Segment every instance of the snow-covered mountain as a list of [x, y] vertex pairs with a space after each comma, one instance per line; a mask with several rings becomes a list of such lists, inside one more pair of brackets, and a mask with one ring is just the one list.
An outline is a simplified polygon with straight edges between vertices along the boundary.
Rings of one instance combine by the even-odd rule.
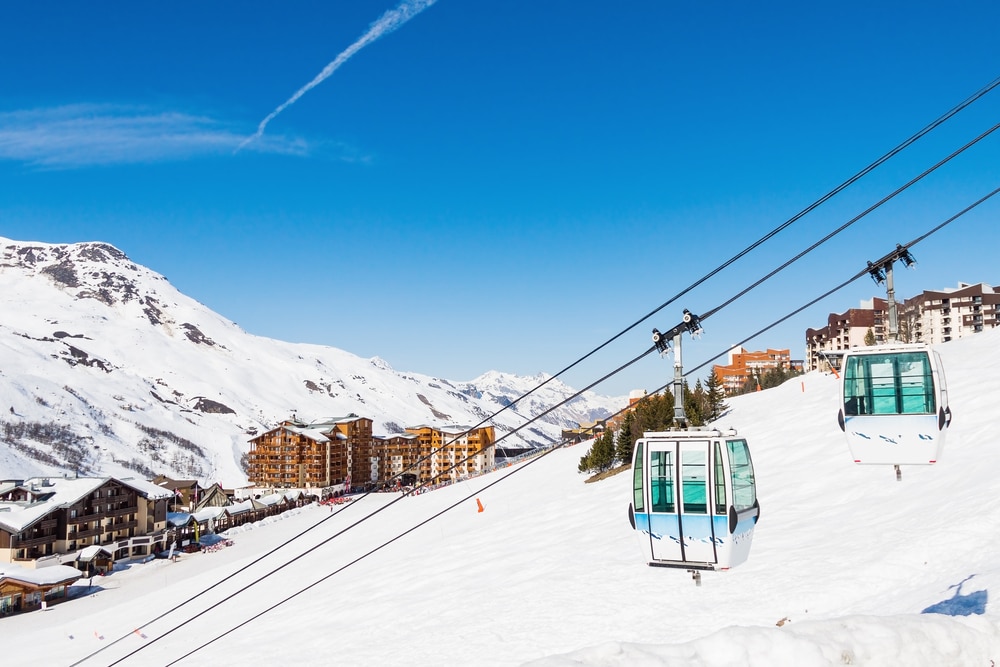
[[[522, 377], [492, 371], [467, 383], [397, 371], [380, 358], [364, 359], [332, 347], [284, 342], [253, 335], [176, 290], [164, 277], [131, 261], [121, 250], [101, 242], [60, 245], [0, 240], [0, 478], [61, 474], [163, 474], [238, 483], [246, 479], [239, 463], [250, 437], [293, 415], [309, 420], [354, 413], [373, 419], [375, 434], [390, 434], [416, 424], [474, 425], [539, 384], [548, 376]], [[611, 414], [624, 405], [626, 398], [609, 398], [588, 392], [500, 443], [518, 449], [556, 441], [562, 429]], [[526, 421], [576, 392], [555, 379], [494, 420], [498, 439]]]

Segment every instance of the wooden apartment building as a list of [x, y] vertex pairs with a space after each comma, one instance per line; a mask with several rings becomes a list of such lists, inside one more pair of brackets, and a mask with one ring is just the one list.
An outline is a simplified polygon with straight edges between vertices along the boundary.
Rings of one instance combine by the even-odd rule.
[[494, 427], [484, 427], [471, 430], [460, 426], [435, 427], [424, 425], [407, 428], [404, 433], [387, 436], [372, 436], [372, 419], [351, 414], [346, 417], [307, 423], [292, 419], [250, 440], [247, 474], [252, 484], [259, 487], [288, 488], [326, 488], [348, 483], [352, 486], [379, 485], [398, 482], [404, 485], [426, 484], [458, 479], [466, 475], [481, 472], [494, 465]]
[[247, 473], [252, 483], [261, 487], [286, 488], [324, 488], [354, 480], [350, 483], [367, 479], [373, 450], [372, 420], [351, 414], [345, 417], [328, 419], [307, 423], [293, 418], [282, 422], [279, 426], [250, 440]]
[[480, 473], [492, 468], [495, 462], [495, 432], [492, 426], [473, 429], [463, 426], [454, 426], [436, 427], [424, 425], [405, 428], [407, 432], [416, 436], [419, 459], [423, 460], [416, 471], [418, 484], [431, 484], [457, 480], [463, 477]]

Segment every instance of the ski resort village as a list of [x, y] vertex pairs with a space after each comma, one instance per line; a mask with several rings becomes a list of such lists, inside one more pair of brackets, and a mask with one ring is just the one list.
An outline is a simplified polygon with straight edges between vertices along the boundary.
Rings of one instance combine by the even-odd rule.
[[[644, 391], [619, 399], [588, 396], [508, 445], [495, 432], [518, 434], [518, 426], [495, 417], [485, 426], [481, 418], [508, 405], [522, 388], [495, 375], [466, 385], [393, 372], [384, 362], [355, 359], [334, 350], [285, 345], [252, 337], [173, 291], [159, 277], [131, 263], [119, 250], [104, 245], [50, 246], [9, 242], [4, 246], [6, 295], [30, 289], [36, 295], [30, 311], [3, 324], [8, 355], [3, 371], [9, 408], [3, 423], [6, 469], [37, 474], [0, 481], [0, 615], [27, 613], [82, 596], [131, 569], [201, 557], [232, 545], [240, 530], [310, 506], [335, 509], [375, 492], [396, 498], [483, 479], [568, 445], [579, 445], [580, 470], [600, 471], [629, 463], [633, 438], [626, 437], [628, 453], [601, 464], [591, 458], [590, 445], [621, 432], [642, 434], [636, 423], [652, 424], [656, 418]], [[793, 360], [788, 349], [730, 350], [727, 362], [713, 366], [706, 382], [684, 387], [692, 426], [720, 418], [721, 402], [783, 385], [808, 370], [827, 378], [841, 370], [841, 355], [860, 345], [883, 343], [889, 340], [889, 303], [875, 297], [857, 308], [830, 315], [827, 326], [806, 331], [807, 362]], [[899, 302], [907, 341], [944, 343], [996, 328], [999, 297], [987, 283], [930, 292]], [[305, 420], [293, 414], [269, 425], [265, 417], [287, 403], [268, 395], [217, 387], [209, 399], [204, 372], [188, 376], [169, 369], [229, 366], [241, 355], [258, 367], [299, 366], [295, 401], [303, 405], [335, 403], [369, 408], [377, 418], [350, 413], [342, 417]], [[223, 462], [206, 433], [221, 431], [233, 444], [230, 462]], [[277, 375], [256, 379], [242, 368], [234, 372], [244, 387], [268, 387]], [[160, 350], [130, 358], [128, 339]], [[670, 428], [676, 415], [668, 405], [656, 428]], [[396, 425], [421, 415], [436, 424]], [[399, 416], [389, 411], [400, 399], [411, 403]], [[573, 391], [555, 384], [561, 394], [547, 399], [555, 404]], [[477, 426], [448, 423], [456, 415]], [[98, 313], [116, 312], [114, 321]], [[235, 374], [230, 366], [218, 378]]]
[[290, 666], [521, 667], [998, 667], [1000, 659], [1000, 268], [1000, 80], [996, 68], [1000, 3], [665, 3], [395, 1], [220, 3], [6, 3], [0, 34], [0, 667]]

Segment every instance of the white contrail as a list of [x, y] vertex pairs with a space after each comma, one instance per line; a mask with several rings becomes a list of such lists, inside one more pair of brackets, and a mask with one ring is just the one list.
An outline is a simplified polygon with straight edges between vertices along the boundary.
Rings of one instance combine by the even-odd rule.
[[297, 91], [292, 96], [263, 119], [254, 134], [244, 140], [235, 150], [238, 151], [254, 140], [261, 137], [268, 123], [307, 92], [321, 83], [330, 76], [344, 63], [364, 47], [398, 28], [425, 9], [434, 4], [436, 0], [405, 0], [394, 9], [388, 11], [369, 27], [368, 31], [341, 53], [331, 62], [311, 81]]

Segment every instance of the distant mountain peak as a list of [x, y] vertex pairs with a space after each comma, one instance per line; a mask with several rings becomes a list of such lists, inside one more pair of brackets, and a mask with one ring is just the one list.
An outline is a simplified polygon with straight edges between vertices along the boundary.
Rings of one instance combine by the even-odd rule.
[[410, 425], [476, 424], [499, 412], [491, 421], [508, 449], [542, 446], [558, 440], [562, 429], [616, 412], [625, 402], [589, 392], [524, 428], [525, 421], [571, 396], [574, 391], [556, 379], [523, 400], [516, 400], [550, 376], [524, 377], [493, 370], [468, 383], [397, 371], [380, 356], [365, 359], [336, 348], [284, 342], [252, 335], [177, 290], [162, 276], [131, 261], [124, 252], [106, 243], [47, 244], [0, 241], [0, 407], [0, 470], [12, 478], [72, 473], [191, 477], [234, 485], [246, 482], [240, 460], [248, 448], [248, 435], [268, 429], [293, 415], [357, 414], [373, 419], [375, 432], [396, 433]]

